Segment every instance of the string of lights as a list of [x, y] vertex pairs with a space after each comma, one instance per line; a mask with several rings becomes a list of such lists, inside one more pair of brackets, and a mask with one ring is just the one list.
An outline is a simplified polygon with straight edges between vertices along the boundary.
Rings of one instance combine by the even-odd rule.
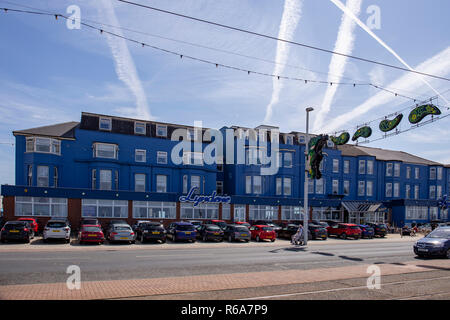
[[[143, 47], [148, 47], [162, 52], [180, 57], [180, 59], [187, 59], [215, 66], [216, 68], [220, 67], [246, 73], [249, 75], [254, 74], [278, 79], [279, 80], [287, 80], [303, 82], [306, 84], [311, 83], [331, 85], [358, 86], [369, 86], [392, 94], [396, 96], [411, 100], [415, 102], [421, 99], [411, 97], [394, 91], [383, 86], [373, 84], [368, 82], [364, 83], [352, 82], [336, 82], [312, 79], [308, 79], [296, 77], [279, 75], [252, 70], [244, 68], [203, 59], [170, 50], [128, 37], [124, 36], [102, 28], [80, 21], [80, 24], [86, 27], [100, 32], [100, 34], [107, 34], [139, 45]], [[0, 10], [4, 12], [10, 12], [32, 14], [48, 16], [53, 16], [55, 19], [62, 18], [67, 20], [74, 21], [74, 19], [61, 14], [57, 14], [40, 11], [36, 11], [24, 10], [0, 7]]]
[[215, 22], [186, 15], [150, 6], [130, 1], [124, 0], [116, 0], [118, 1], [127, 4], [159, 12], [176, 16], [183, 18], [192, 20], [224, 28], [249, 34], [274, 40], [308, 48], [311, 49], [337, 55], [344, 56], [349, 58], [358, 60], [387, 67], [431, 77], [447, 81], [450, 81], [450, 79], [443, 77], [430, 74], [393, 65], [369, 59], [359, 57], [351, 55], [341, 53], [334, 51], [313, 46], [302, 43], [287, 40], [268, 35], [263, 34], [252, 31]]

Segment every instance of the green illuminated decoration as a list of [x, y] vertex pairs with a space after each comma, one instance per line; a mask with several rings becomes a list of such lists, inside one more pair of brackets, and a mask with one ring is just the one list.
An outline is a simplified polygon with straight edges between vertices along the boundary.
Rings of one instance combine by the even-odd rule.
[[430, 115], [440, 115], [441, 111], [437, 107], [432, 104], [428, 104], [426, 105], [422, 105], [415, 108], [410, 112], [408, 119], [411, 124], [415, 124], [420, 122], [425, 116]]
[[395, 117], [395, 118], [391, 120], [387, 119], [380, 122], [379, 127], [379, 129], [383, 132], [387, 132], [392, 130], [398, 126], [401, 121], [403, 117], [403, 114], [400, 114]]
[[364, 126], [364, 127], [359, 128], [354, 134], [352, 138], [352, 141], [354, 141], [361, 137], [366, 138], [370, 137], [372, 133], [372, 129], [368, 126]]
[[328, 140], [328, 135], [320, 135], [315, 137], [310, 140], [308, 146], [309, 169], [310, 179], [321, 179], [322, 175], [319, 169], [320, 167], [320, 162], [322, 161], [323, 157], [322, 149], [326, 144]]
[[336, 145], [342, 145], [346, 144], [349, 140], [350, 138], [350, 134], [347, 132], [343, 132], [342, 134], [337, 137], [333, 136], [330, 137], [331, 141]]

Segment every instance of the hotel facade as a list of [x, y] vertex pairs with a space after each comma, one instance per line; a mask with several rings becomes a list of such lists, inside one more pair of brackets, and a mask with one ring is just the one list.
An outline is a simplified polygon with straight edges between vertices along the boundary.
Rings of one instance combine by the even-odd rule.
[[[223, 164], [203, 162], [205, 152], [217, 138], [208, 137], [207, 129], [89, 113], [82, 112], [81, 122], [71, 122], [13, 132], [15, 139], [15, 185], [2, 185], [3, 214], [7, 221], [24, 216], [37, 218], [41, 226], [52, 217], [67, 217], [75, 227], [83, 217], [97, 217], [103, 225], [111, 219], [125, 219], [131, 224], [138, 220], [157, 220], [166, 224], [179, 220], [221, 219], [229, 222], [265, 220], [279, 222], [303, 219], [303, 205], [305, 162], [305, 134], [299, 132], [279, 133], [279, 154], [276, 160], [278, 167], [275, 174], [261, 174], [270, 165], [261, 163], [261, 153], [270, 155], [273, 127], [262, 126], [252, 129], [234, 126], [219, 129], [224, 138], [220, 153], [227, 159]], [[321, 180], [309, 180], [309, 219], [330, 220], [362, 224], [369, 222], [387, 222], [395, 226], [416, 222], [449, 221], [448, 212], [438, 207], [438, 200], [450, 190], [450, 166], [424, 159], [404, 152], [350, 145], [335, 146], [330, 140], [324, 150], [325, 155], [321, 165], [323, 176]], [[220, 200], [195, 203], [186, 200], [191, 190], [195, 190], [197, 195], [210, 196]], [[172, 154], [187, 138], [192, 151], [176, 153], [182, 161], [176, 161]], [[187, 137], [172, 138], [181, 128]], [[224, 139], [231, 131], [232, 139]], [[254, 136], [248, 132], [258, 132]]]

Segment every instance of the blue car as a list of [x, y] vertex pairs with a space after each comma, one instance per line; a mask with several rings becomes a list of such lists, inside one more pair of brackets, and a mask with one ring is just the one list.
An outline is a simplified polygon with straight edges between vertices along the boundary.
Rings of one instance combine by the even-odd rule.
[[172, 222], [167, 229], [167, 235], [165, 235], [173, 241], [173, 242], [182, 241], [189, 241], [194, 242], [196, 241], [197, 233], [196, 229], [194, 225], [188, 222]]
[[439, 227], [421, 239], [416, 242], [413, 247], [414, 249], [414, 253], [420, 257], [431, 256], [443, 256], [450, 259], [450, 227]]
[[361, 237], [362, 238], [367, 238], [372, 239], [374, 237], [375, 233], [374, 228], [368, 225], [358, 225], [358, 227], [362, 230]]

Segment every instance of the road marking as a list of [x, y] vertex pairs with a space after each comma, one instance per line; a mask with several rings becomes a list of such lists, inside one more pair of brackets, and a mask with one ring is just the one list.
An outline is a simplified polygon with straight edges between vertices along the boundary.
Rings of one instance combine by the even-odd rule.
[[[249, 300], [268, 299], [281, 297], [285, 297], [299, 295], [306, 295], [311, 294], [324, 293], [342, 291], [361, 289], [367, 289], [367, 285], [363, 286], [353, 287], [348, 287], [332, 289], [325, 290], [313, 291], [297, 293], [283, 294], [280, 295], [264, 296], [239, 299], [236, 300]], [[450, 276], [446, 277], [443, 277], [424, 279], [406, 281], [394, 282], [380, 285], [383, 286], [387, 286], [401, 284], [420, 282], [445, 279], [450, 279]]]

